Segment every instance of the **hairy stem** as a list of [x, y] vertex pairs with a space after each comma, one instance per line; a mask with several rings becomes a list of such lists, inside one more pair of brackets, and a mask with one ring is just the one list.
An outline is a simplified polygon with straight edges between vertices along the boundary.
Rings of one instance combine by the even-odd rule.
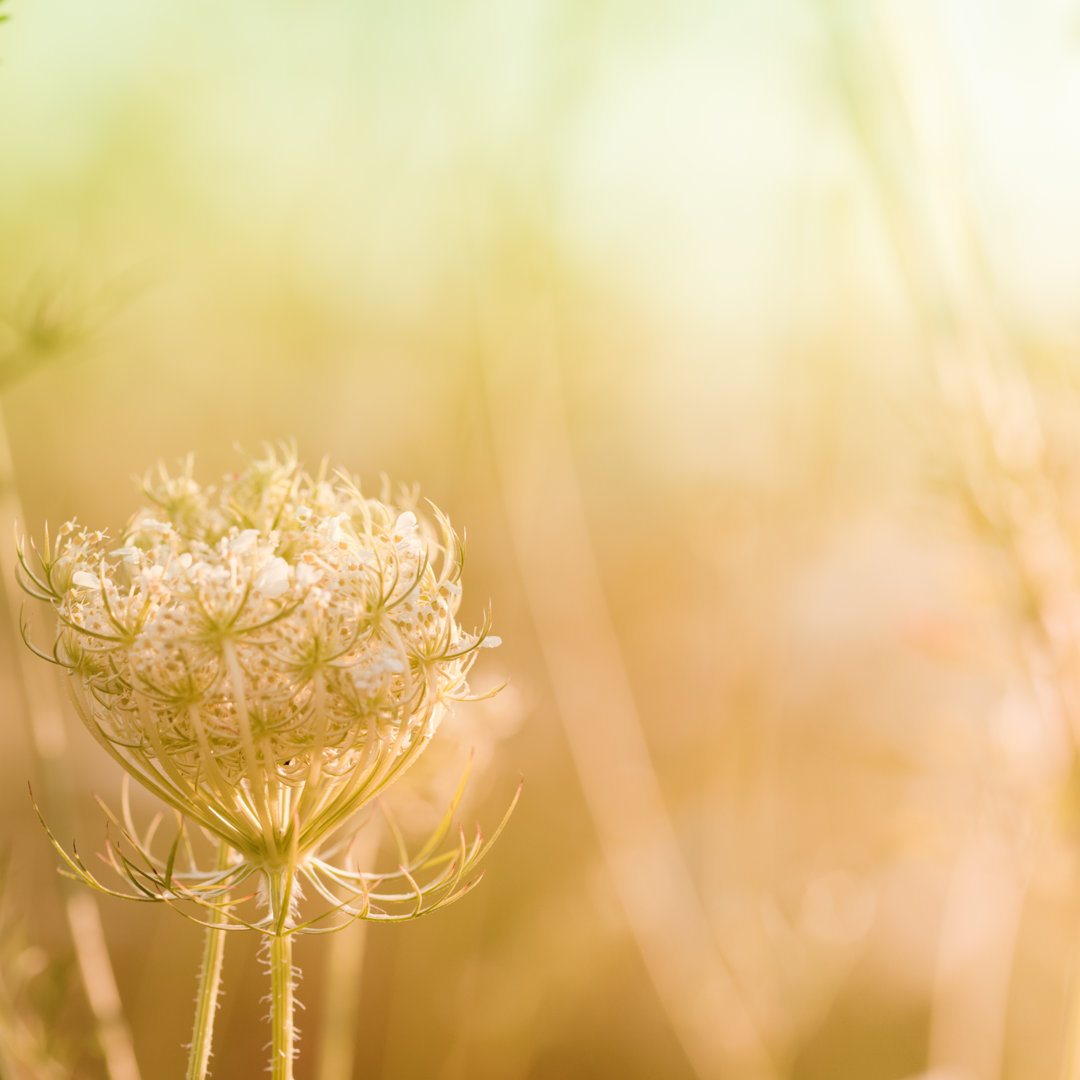
[[269, 894], [271, 915], [273, 922], [273, 935], [269, 938], [270, 946], [271, 1013], [272, 1038], [271, 1047], [271, 1080], [293, 1080], [293, 1064], [295, 1039], [294, 1020], [294, 992], [292, 956], [292, 935], [289, 929], [289, 912], [293, 883], [291, 869], [269, 873]]
[[[186, 1080], [203, 1080], [207, 1077], [211, 1049], [214, 1021], [219, 997], [226, 931], [218, 925], [207, 927], [196, 1007], [195, 1019]], [[228, 848], [223, 842], [219, 849], [218, 867], [223, 870], [227, 864]], [[225, 911], [214, 910], [210, 919], [214, 924], [225, 923]]]
[[271, 1070], [272, 1080], [292, 1080], [293, 1074], [294, 1037], [293, 1018], [294, 1007], [292, 957], [292, 936], [288, 933], [279, 933], [270, 938], [272, 1051]]

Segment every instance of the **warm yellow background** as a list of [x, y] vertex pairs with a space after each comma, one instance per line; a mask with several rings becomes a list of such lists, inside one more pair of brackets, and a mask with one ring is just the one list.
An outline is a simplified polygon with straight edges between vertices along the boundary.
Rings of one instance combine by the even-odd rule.
[[[1071, 744], [1053, 693], [1073, 684], [1037, 659], [1075, 614], [1065, 575], [1015, 599], [1025, 558], [1042, 568], [1046, 529], [1071, 552], [1069, 485], [1080, 418], [1068, 399], [1080, 340], [1080, 8], [1057, 0], [1020, 5], [998, 0], [399, 0], [8, 0], [0, 37], [0, 370], [16, 492], [30, 532], [71, 517], [116, 529], [137, 504], [131, 474], [195, 450], [204, 482], [237, 465], [235, 446], [293, 437], [311, 466], [326, 453], [374, 486], [381, 472], [420, 485], [469, 534], [465, 618], [478, 621], [489, 597], [504, 647], [482, 658], [479, 682], [511, 681], [495, 704], [460, 711], [446, 740], [478, 747], [481, 766], [462, 820], [494, 824], [523, 773], [525, 795], [477, 893], [418, 925], [367, 928], [355, 1028], [355, 1077], [493, 1080], [727, 1078], [775, 1080], [1048, 1080], [1059, 1075], [1071, 1039], [1073, 942], [1080, 930]], [[92, 794], [115, 800], [119, 776], [72, 718], [63, 767], [32, 754], [11, 633], [4, 642], [0, 809], [12, 864], [2, 902], [8, 964], [0, 1012], [62, 1016], [77, 1077], [102, 1077], [78, 995], [50, 852], [24, 787], [59, 768], [80, 816], [70, 827], [87, 857], [104, 839]], [[201, 933], [167, 910], [104, 899], [99, 904], [144, 1078], [182, 1075]], [[1031, 479], [994, 440], [1029, 422], [1029, 387], [1052, 419], [1050, 463], [1024, 461], [1061, 517], [1019, 545], [1002, 527], [973, 527], [965, 506], [1010, 481], [1007, 520], [1024, 524]], [[231, 939], [214, 1077], [259, 1076], [266, 1036], [254, 944]], [[330, 956], [360, 949], [362, 930], [302, 943], [301, 1077], [345, 1080], [323, 1061]], [[1010, 390], [973, 400], [954, 386], [987, 362]], [[394, 796], [396, 809], [431, 796], [433, 766]], [[31, 978], [45, 954], [62, 963]]]

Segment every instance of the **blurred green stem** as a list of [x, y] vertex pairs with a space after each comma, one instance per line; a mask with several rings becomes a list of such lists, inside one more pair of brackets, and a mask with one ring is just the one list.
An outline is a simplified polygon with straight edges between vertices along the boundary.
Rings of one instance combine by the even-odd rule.
[[[196, 1006], [196, 1012], [186, 1080], [205, 1080], [208, 1074], [214, 1022], [219, 996], [226, 931], [216, 924], [207, 928]], [[228, 848], [223, 842], [219, 849], [218, 869], [224, 869], [228, 862]], [[214, 910], [210, 920], [215, 924], [225, 923], [224, 911]]]

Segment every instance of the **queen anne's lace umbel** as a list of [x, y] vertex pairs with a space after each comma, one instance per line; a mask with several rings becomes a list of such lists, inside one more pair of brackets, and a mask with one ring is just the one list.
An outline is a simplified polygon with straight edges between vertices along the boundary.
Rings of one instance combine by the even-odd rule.
[[72, 672], [83, 719], [102, 743], [144, 785], [252, 860], [269, 865], [311, 849], [415, 759], [453, 702], [469, 696], [466, 676], [481, 646], [498, 644], [485, 630], [466, 632], [457, 623], [463, 553], [461, 543], [439, 509], [421, 510], [413, 493], [370, 497], [344, 472], [305, 473], [291, 454], [270, 453], [212, 489], [194, 481], [191, 462], [175, 477], [162, 468], [144, 483], [150, 505], [136, 514], [118, 541], [69, 521], [33, 565], [22, 557], [23, 586], [56, 609], [59, 627], [52, 658]]

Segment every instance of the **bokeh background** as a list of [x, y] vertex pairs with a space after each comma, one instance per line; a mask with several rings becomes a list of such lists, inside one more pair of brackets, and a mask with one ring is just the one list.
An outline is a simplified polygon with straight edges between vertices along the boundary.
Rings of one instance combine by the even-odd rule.
[[[1080, 8], [1070, 0], [624, 0], [311, 0], [8, 0], [0, 30], [0, 509], [34, 535], [71, 517], [117, 529], [138, 503], [133, 475], [192, 451], [207, 482], [266, 440], [293, 439], [309, 465], [328, 455], [374, 487], [382, 474], [420, 485], [467, 533], [466, 622], [491, 603], [503, 647], [484, 656], [477, 682], [510, 684], [492, 703], [461, 709], [424, 765], [389, 800], [402, 821], [423, 823], [472, 746], [478, 763], [461, 820], [495, 826], [523, 774], [525, 793], [475, 893], [428, 920], [301, 942], [302, 1079], [1040, 1080], [1080, 1075], [1076, 948], [1080, 935], [1080, 794], [1076, 786], [1080, 360]], [[65, 889], [25, 789], [29, 780], [56, 830], [89, 858], [106, 836], [94, 795], [116, 802], [120, 777], [63, 705], [63, 686], [22, 648], [10, 618], [2, 638], [0, 1076], [132, 1080], [130, 1046], [144, 1078], [182, 1076], [202, 932], [167, 910], [100, 897], [94, 909]], [[265, 990], [254, 941], [230, 938], [213, 1075], [249, 1078], [263, 1069]], [[14, 617], [20, 606], [4, 538], [4, 594]], [[46, 614], [27, 607], [33, 635], [48, 637]]]

